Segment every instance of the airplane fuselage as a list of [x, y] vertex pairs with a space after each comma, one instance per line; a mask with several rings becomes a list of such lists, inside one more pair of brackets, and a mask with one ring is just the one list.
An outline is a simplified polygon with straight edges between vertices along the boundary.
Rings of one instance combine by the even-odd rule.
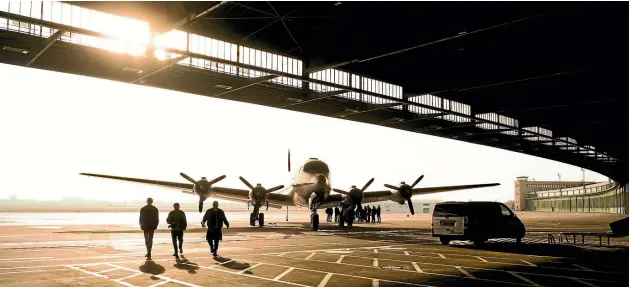
[[293, 204], [297, 206], [307, 207], [314, 202], [323, 203], [330, 193], [332, 189], [331, 174], [328, 165], [324, 162], [315, 158], [311, 158], [298, 170], [294, 174], [291, 183], [284, 192], [292, 197]]

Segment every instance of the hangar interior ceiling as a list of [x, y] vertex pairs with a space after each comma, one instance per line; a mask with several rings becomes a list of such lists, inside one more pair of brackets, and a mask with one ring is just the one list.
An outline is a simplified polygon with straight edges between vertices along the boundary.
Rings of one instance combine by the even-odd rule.
[[375, 124], [505, 149], [556, 160], [590, 169], [624, 182], [628, 177], [625, 136], [627, 129], [627, 64], [629, 13], [614, 3], [456, 3], [420, 2], [216, 2], [34, 2], [5, 1], [0, 4], [0, 62], [116, 80]]

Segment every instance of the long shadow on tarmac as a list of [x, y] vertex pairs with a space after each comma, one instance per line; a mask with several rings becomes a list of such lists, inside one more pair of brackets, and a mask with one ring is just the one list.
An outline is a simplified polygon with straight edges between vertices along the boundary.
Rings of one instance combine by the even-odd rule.
[[196, 263], [190, 262], [184, 255], [180, 255], [182, 256], [176, 258], [176, 264], [173, 266], [175, 267], [182, 270], [186, 270], [190, 274], [197, 274], [196, 270], [199, 270], [200, 267]]
[[[237, 262], [237, 261], [230, 258], [226, 258], [221, 256], [218, 256], [213, 259], [221, 263], [223, 267], [240, 271], [244, 270], [252, 266], [248, 263], [243, 263]], [[251, 274], [253, 273], [249, 270], [248, 270], [243, 273], [247, 274]]]
[[[161, 274], [165, 272], [165, 268], [161, 265], [153, 261], [154, 260], [147, 259], [143, 265], [139, 267], [140, 271], [153, 275], [157, 275]], [[159, 278], [152, 276], [151, 278], [154, 280], [158, 280]]]

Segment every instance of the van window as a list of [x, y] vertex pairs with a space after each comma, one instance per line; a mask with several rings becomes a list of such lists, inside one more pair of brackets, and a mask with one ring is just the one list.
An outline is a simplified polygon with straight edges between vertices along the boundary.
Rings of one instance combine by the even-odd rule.
[[506, 206], [502, 205], [500, 205], [502, 214], [504, 216], [508, 216], [508, 217], [512, 216], [511, 212], [510, 211]]
[[458, 204], [444, 204], [440, 205], [436, 205], [434, 209], [433, 216], [435, 217], [466, 216], [468, 215], [468, 207], [464, 205]]

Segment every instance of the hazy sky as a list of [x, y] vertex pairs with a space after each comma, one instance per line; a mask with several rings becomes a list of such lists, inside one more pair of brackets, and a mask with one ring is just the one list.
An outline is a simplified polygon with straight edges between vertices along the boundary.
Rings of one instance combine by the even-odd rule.
[[[266, 188], [287, 182], [286, 152], [291, 147], [294, 169], [310, 157], [319, 157], [331, 166], [333, 187], [346, 188], [353, 184], [362, 185], [373, 176], [376, 180], [368, 190], [382, 190], [385, 183], [413, 182], [421, 173], [426, 175], [420, 186], [450, 185], [499, 182], [501, 186], [483, 189], [445, 193], [424, 197], [448, 200], [512, 200], [515, 176], [527, 175], [540, 180], [556, 180], [559, 172], [564, 180], [580, 180], [582, 175], [579, 167], [507, 151], [467, 143], [376, 126], [296, 112], [111, 81], [0, 64], [0, 191], [0, 199], [15, 194], [22, 198], [56, 199], [66, 196], [113, 200], [142, 199], [151, 196], [160, 200], [185, 201], [195, 202], [196, 198], [176, 191], [157, 187], [79, 176], [79, 172], [86, 172], [185, 182], [178, 172], [184, 172], [195, 178], [205, 176], [210, 179], [226, 173], [227, 177], [218, 186], [245, 188], [237, 176], [243, 176], [253, 183], [262, 183]], [[608, 180], [599, 174], [587, 171], [586, 180]]]

